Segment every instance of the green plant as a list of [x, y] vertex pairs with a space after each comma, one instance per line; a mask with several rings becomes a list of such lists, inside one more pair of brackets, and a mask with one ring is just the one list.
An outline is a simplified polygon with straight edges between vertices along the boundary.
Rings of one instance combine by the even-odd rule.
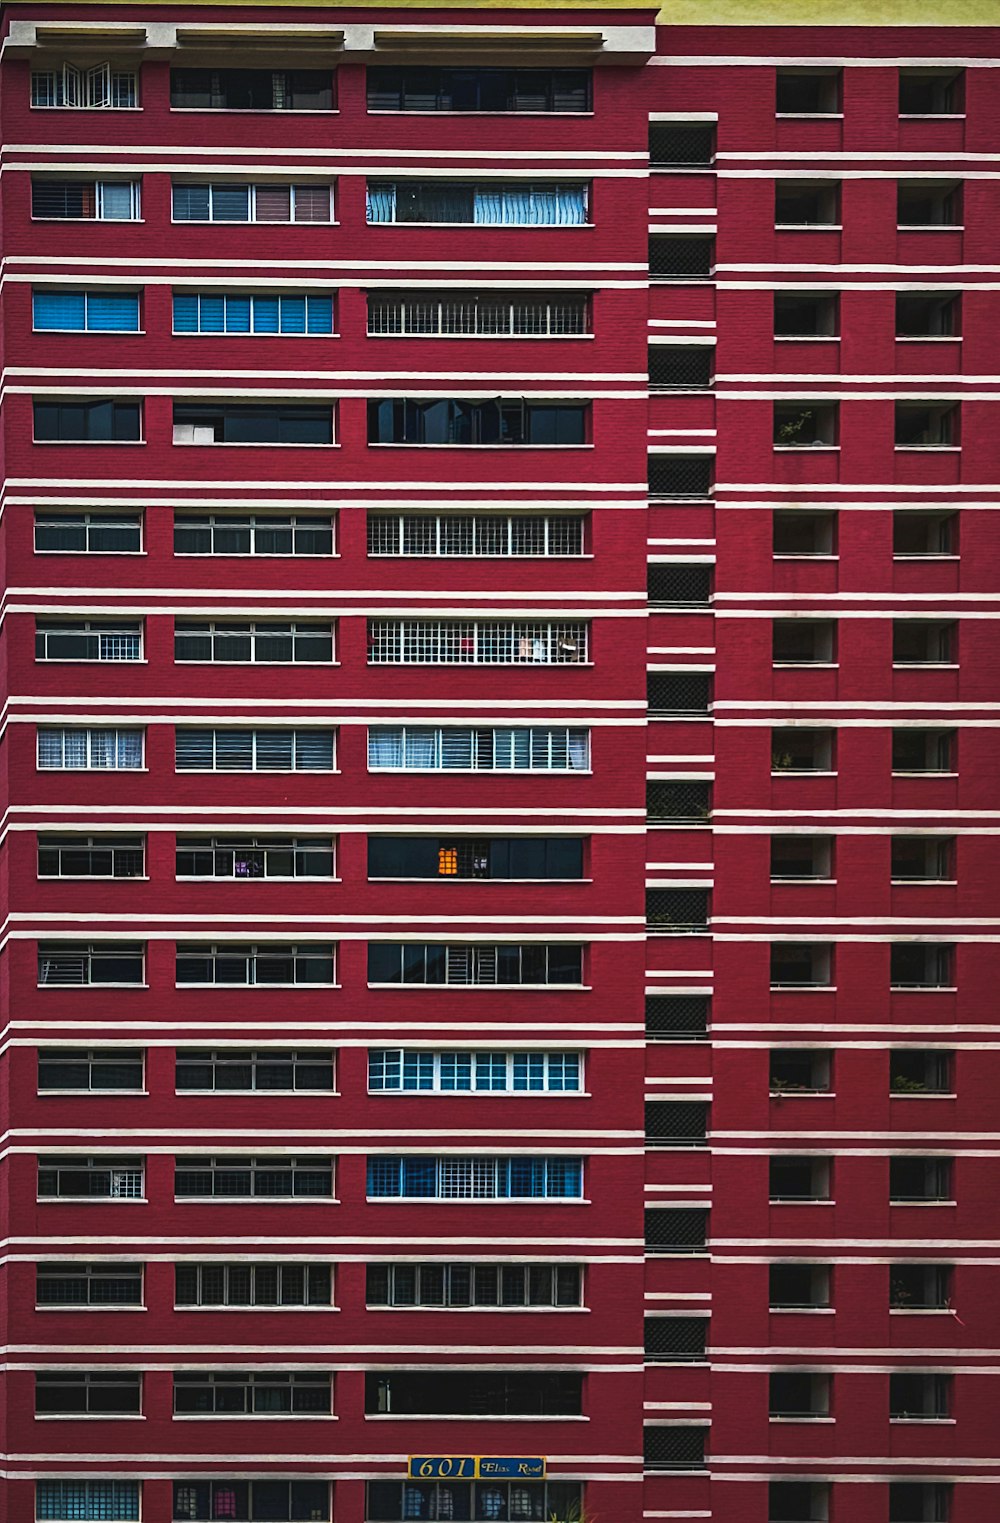
[[894, 1074], [891, 1079], [891, 1090], [897, 1092], [926, 1092], [929, 1088], [925, 1081], [900, 1074]]
[[814, 413], [812, 409], [806, 409], [795, 418], [788, 420], [778, 426], [775, 442], [780, 445], [790, 445], [813, 442], [810, 439], [801, 437], [804, 431], [810, 423], [814, 422]]

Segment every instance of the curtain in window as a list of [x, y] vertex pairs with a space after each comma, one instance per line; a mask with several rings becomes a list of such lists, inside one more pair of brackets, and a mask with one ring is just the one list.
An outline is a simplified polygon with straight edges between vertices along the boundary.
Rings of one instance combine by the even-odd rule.
[[396, 201], [396, 188], [394, 183], [369, 182], [366, 192], [366, 217], [368, 223], [391, 223], [395, 221]]
[[139, 216], [139, 188], [137, 183], [127, 182], [100, 182], [97, 187], [99, 200], [98, 216], [105, 220], [132, 220]]
[[433, 730], [409, 730], [406, 734], [406, 754], [405, 761], [407, 767], [427, 769], [440, 767], [439, 748], [440, 732]]
[[64, 765], [64, 740], [65, 732], [60, 730], [39, 730], [37, 736], [37, 748], [38, 768], [43, 769], [61, 769]]
[[568, 735], [569, 751], [569, 765], [572, 770], [586, 770], [589, 765], [589, 736], [587, 731], [570, 731]]
[[503, 225], [568, 225], [585, 223], [587, 211], [586, 186], [551, 186], [502, 184], [476, 187], [474, 201], [474, 221], [478, 224]]
[[399, 730], [373, 730], [369, 730], [368, 749], [369, 768], [393, 768], [402, 766], [404, 754], [403, 743], [403, 732]]
[[115, 765], [121, 769], [139, 769], [142, 765], [142, 757], [143, 737], [141, 731], [118, 731], [117, 736], [117, 757]]

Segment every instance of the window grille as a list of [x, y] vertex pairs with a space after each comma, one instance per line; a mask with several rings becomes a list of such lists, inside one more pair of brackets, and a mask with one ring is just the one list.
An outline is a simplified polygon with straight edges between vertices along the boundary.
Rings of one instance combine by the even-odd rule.
[[645, 1425], [644, 1430], [644, 1468], [651, 1470], [705, 1470], [705, 1447], [709, 1429], [705, 1427], [665, 1425]]
[[173, 296], [173, 333], [178, 334], [206, 334], [223, 333], [265, 335], [281, 334], [298, 335], [332, 334], [333, 328], [333, 298], [329, 295], [275, 295], [210, 292], [195, 293], [175, 292]]
[[686, 123], [665, 121], [651, 121], [649, 125], [649, 155], [651, 168], [685, 167], [706, 167], [713, 164], [715, 155], [715, 124], [711, 122]]
[[331, 1487], [327, 1480], [291, 1481], [278, 1478], [258, 1481], [233, 1479], [177, 1481], [173, 1485], [173, 1519], [185, 1523], [215, 1523], [219, 1519], [251, 1520], [255, 1523], [285, 1523], [289, 1520], [307, 1519], [327, 1523], [331, 1517]]
[[709, 1318], [647, 1316], [644, 1320], [644, 1349], [647, 1361], [682, 1362], [705, 1360], [706, 1355], [706, 1339], [709, 1327]]
[[59, 1263], [38, 1263], [36, 1273], [36, 1305], [40, 1307], [71, 1305], [76, 1307], [97, 1306], [131, 1306], [143, 1304], [143, 1265], [126, 1263], [67, 1264]]
[[262, 771], [329, 771], [333, 770], [334, 734], [332, 730], [295, 730], [273, 729], [251, 730], [178, 728], [175, 735], [176, 770], [239, 772]]
[[645, 1246], [648, 1253], [702, 1253], [707, 1247], [708, 1211], [693, 1209], [646, 1209], [645, 1214]]
[[33, 219], [50, 220], [101, 220], [130, 221], [139, 220], [141, 200], [140, 181], [60, 181], [44, 178], [33, 178], [31, 184], [31, 214]]
[[51, 1091], [104, 1092], [113, 1091], [143, 1092], [144, 1050], [140, 1048], [103, 1049], [40, 1048], [38, 1052], [38, 1093]]
[[712, 278], [715, 260], [715, 238], [692, 235], [675, 235], [655, 234], [649, 238], [648, 251], [650, 280], [708, 280]]
[[711, 497], [714, 457], [709, 455], [651, 454], [648, 458], [648, 484], [650, 499], [678, 498], [704, 499]]
[[367, 522], [369, 556], [441, 557], [547, 557], [581, 556], [584, 552], [584, 517], [525, 515], [390, 515], [370, 513]]
[[578, 944], [437, 944], [368, 942], [368, 983], [476, 985], [581, 985], [583, 976], [583, 947]]
[[548, 294], [518, 293], [516, 297], [471, 291], [439, 293], [372, 292], [368, 294], [368, 334], [375, 336], [474, 336], [497, 337], [522, 336], [569, 337], [591, 333], [588, 296], [571, 293]]
[[704, 931], [708, 929], [709, 919], [709, 891], [701, 889], [651, 889], [646, 892], [646, 921], [648, 930], [663, 933], [682, 933]]
[[90, 109], [132, 109], [138, 106], [138, 75], [132, 72], [115, 70], [109, 63], [101, 63], [83, 69], [66, 62], [61, 68], [31, 72], [31, 107], [36, 108]]
[[583, 1266], [539, 1263], [520, 1264], [436, 1263], [370, 1264], [367, 1269], [366, 1301], [369, 1306], [415, 1307], [424, 1306], [511, 1308], [538, 1306], [578, 1307], [582, 1301]]
[[34, 549], [36, 554], [49, 553], [136, 554], [142, 551], [142, 514], [92, 513], [69, 515], [36, 512], [34, 523]]
[[406, 727], [371, 727], [368, 739], [368, 763], [370, 771], [588, 771], [590, 767], [590, 730], [553, 727], [471, 729], [460, 727], [437, 728], [410, 726]]
[[175, 1198], [250, 1198], [333, 1197], [333, 1159], [320, 1157], [239, 1157], [183, 1156], [175, 1159]]
[[645, 1139], [647, 1147], [667, 1147], [702, 1146], [707, 1142], [708, 1120], [708, 1104], [703, 1102], [650, 1101], [645, 1103]]
[[589, 183], [522, 182], [506, 183], [492, 181], [482, 184], [444, 180], [402, 180], [397, 182], [368, 180], [366, 198], [368, 224], [439, 223], [502, 226], [563, 226], [584, 224], [588, 221]]
[[101, 1157], [38, 1155], [37, 1195], [40, 1199], [57, 1198], [96, 1198], [134, 1200], [142, 1199], [144, 1191], [144, 1160], [140, 1157]]
[[589, 660], [589, 625], [579, 622], [570, 623], [403, 620], [370, 620], [368, 626], [368, 664], [582, 664]]
[[174, 522], [174, 555], [288, 556], [303, 557], [333, 554], [333, 519], [330, 515], [314, 517], [259, 515], [236, 516], [194, 515], [177, 513]]
[[583, 1486], [577, 1482], [533, 1481], [427, 1482], [368, 1481], [365, 1517], [375, 1523], [412, 1523], [412, 1519], [491, 1518], [510, 1519], [514, 1523], [560, 1523], [582, 1516], [583, 1511]]
[[236, 985], [241, 986], [333, 984], [335, 979], [335, 955], [333, 945], [328, 943], [239, 945], [235, 944], [176, 943], [176, 981], [178, 985], [193, 984]]
[[579, 1158], [518, 1155], [514, 1157], [402, 1155], [369, 1157], [367, 1168], [367, 1193], [369, 1198], [500, 1199], [560, 1198], [582, 1198], [583, 1160]]
[[305, 664], [330, 663], [334, 660], [333, 629], [331, 623], [215, 621], [197, 622], [175, 621], [174, 659], [178, 662], [277, 664]]
[[647, 678], [647, 702], [651, 715], [687, 714], [708, 714], [711, 702], [712, 686], [712, 674], [696, 672], [650, 673]]
[[256, 184], [232, 182], [206, 183], [184, 183], [172, 185], [172, 218], [174, 222], [275, 223], [330, 223], [332, 214], [332, 188], [329, 183], [283, 184]]
[[204, 1306], [272, 1307], [285, 1306], [331, 1306], [332, 1273], [330, 1265], [286, 1263], [282, 1264], [206, 1263], [202, 1264], [179, 1264], [175, 1266], [175, 1307]]
[[142, 659], [142, 624], [104, 624], [89, 621], [73, 624], [36, 620], [35, 659], [41, 661], [92, 661], [96, 662], [137, 661]]
[[648, 352], [648, 364], [649, 386], [651, 391], [687, 391], [708, 389], [712, 383], [715, 354], [714, 345], [666, 345], [656, 344], [650, 346]]
[[647, 593], [650, 604], [685, 605], [709, 605], [711, 594], [712, 567], [705, 565], [654, 562], [647, 566]]
[[647, 822], [651, 824], [666, 823], [679, 823], [705, 825], [709, 823], [711, 812], [711, 784], [703, 781], [682, 780], [675, 782], [656, 781], [647, 784], [646, 797]]
[[176, 876], [235, 879], [241, 881], [253, 881], [265, 878], [332, 878], [334, 871], [333, 842], [327, 837], [282, 838], [254, 837], [248, 839], [183, 837], [179, 835], [176, 846]]
[[707, 1037], [710, 1001], [708, 996], [698, 995], [646, 996], [645, 1006], [647, 1039], [679, 1040], [684, 1039], [698, 1040]]
[[136, 1481], [57, 1479], [35, 1481], [35, 1516], [40, 1523], [44, 1520], [99, 1520], [104, 1523], [119, 1519], [123, 1523], [139, 1523], [141, 1483]]
[[193, 1091], [229, 1093], [234, 1092], [333, 1091], [333, 1055], [329, 1050], [267, 1049], [263, 1050], [179, 1048], [176, 1059], [176, 1089], [178, 1093]]
[[38, 942], [38, 985], [139, 984], [144, 982], [145, 945], [141, 943], [110, 943], [76, 944], [57, 942]]
[[409, 1091], [543, 1093], [580, 1091], [582, 1074], [581, 1055], [573, 1052], [433, 1051], [395, 1049], [369, 1049], [368, 1086], [370, 1092], [380, 1093]]

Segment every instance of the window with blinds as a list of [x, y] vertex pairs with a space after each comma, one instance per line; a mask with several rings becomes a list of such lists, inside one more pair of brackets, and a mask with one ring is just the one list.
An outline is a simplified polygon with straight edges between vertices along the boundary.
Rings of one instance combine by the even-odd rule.
[[370, 727], [368, 741], [368, 770], [425, 771], [590, 771], [590, 730], [559, 727], [486, 728], [405, 726], [407, 727]]
[[174, 222], [283, 223], [329, 223], [332, 218], [333, 190], [329, 183], [306, 183], [288, 184], [221, 182], [201, 183], [175, 182], [172, 187], [172, 217]]
[[37, 331], [91, 331], [138, 332], [140, 328], [140, 293], [136, 291], [113, 292], [35, 288], [32, 293], [33, 328]]
[[133, 221], [141, 218], [141, 181], [105, 180], [98, 181], [76, 180], [64, 181], [33, 176], [31, 183], [31, 216], [37, 220], [100, 220]]
[[186, 1480], [173, 1482], [172, 1516], [176, 1523], [215, 1523], [219, 1519], [248, 1520], [252, 1523], [289, 1523], [293, 1520], [311, 1520], [315, 1523], [329, 1523], [331, 1516], [331, 1486], [328, 1480], [289, 1480], [280, 1478], [252, 1481], [240, 1479]]
[[514, 1523], [564, 1523], [583, 1516], [583, 1485], [578, 1482], [497, 1481], [492, 1480], [476, 1482], [368, 1481], [365, 1517], [372, 1523], [412, 1523], [416, 1519], [510, 1519]]
[[39, 770], [114, 770], [141, 769], [143, 765], [144, 730], [61, 728], [45, 728], [37, 730], [37, 765]]
[[176, 770], [211, 771], [331, 771], [334, 764], [334, 732], [330, 730], [263, 729], [259, 730], [178, 728], [175, 734]]
[[282, 295], [205, 292], [199, 293], [175, 292], [173, 296], [173, 333], [178, 334], [218, 334], [223, 333], [265, 335], [283, 334], [328, 335], [333, 332], [333, 298], [329, 294]]
[[441, 223], [504, 226], [566, 226], [587, 224], [589, 212], [589, 183], [465, 183], [447, 180], [368, 180], [366, 203], [368, 224], [415, 223]]

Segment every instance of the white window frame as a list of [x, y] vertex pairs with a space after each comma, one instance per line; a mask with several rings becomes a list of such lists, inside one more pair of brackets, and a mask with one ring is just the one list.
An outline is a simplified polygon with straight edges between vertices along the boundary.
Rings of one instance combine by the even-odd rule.
[[[145, 1263], [126, 1263], [122, 1261], [65, 1263], [42, 1260], [36, 1263], [35, 1309], [40, 1312], [68, 1310], [79, 1312], [93, 1310], [130, 1311], [143, 1309], [145, 1305]], [[97, 1280], [120, 1278], [123, 1266], [138, 1270], [140, 1300], [122, 1302], [96, 1301], [91, 1298], [90, 1286]], [[41, 1301], [38, 1297], [38, 1281], [52, 1281], [58, 1279], [82, 1280], [87, 1285], [87, 1301]], [[60, 1272], [40, 1274], [43, 1267]], [[112, 1262], [116, 1272], [110, 1271]]]
[[[250, 513], [246, 517], [209, 514], [175, 515], [175, 529], [179, 517], [181, 522], [197, 522], [198, 527], [207, 528], [212, 538], [213, 548], [207, 552], [174, 549], [173, 554], [179, 558], [207, 559], [216, 556], [238, 558], [299, 559], [324, 560], [337, 556], [336, 526], [337, 520], [335, 511], [318, 517], [293, 514]], [[266, 527], [274, 519], [286, 517], [290, 523], [292, 538], [292, 550], [287, 554], [268, 551], [259, 551], [257, 547], [257, 522], [263, 522]], [[331, 537], [331, 550], [327, 552], [300, 551], [295, 547], [298, 527], [306, 528], [318, 525], [324, 526], [329, 522]], [[216, 528], [230, 528], [234, 525], [249, 527], [250, 549], [246, 553], [215, 549]]]
[[[139, 549], [126, 551], [120, 550], [112, 551], [90, 548], [91, 528], [95, 519], [111, 520], [114, 516], [112, 512], [96, 514], [88, 512], [63, 514], [36, 507], [33, 522], [33, 553], [37, 555], [79, 555], [84, 554], [113, 555], [140, 555], [144, 553], [144, 521], [142, 513], [121, 516], [117, 523], [118, 527], [133, 529], [138, 523], [139, 537]], [[52, 520], [82, 526], [87, 541], [84, 550], [40, 550], [37, 545], [37, 530], [40, 518], [44, 522]], [[100, 528], [111, 527], [113, 523], [109, 521], [94, 525]]]
[[[332, 737], [331, 746], [331, 768], [302, 768], [295, 766], [288, 768], [265, 768], [257, 766], [258, 737], [263, 731], [251, 726], [254, 765], [248, 769], [222, 768], [217, 766], [217, 749], [216, 736], [227, 727], [219, 726], [214, 727], [204, 726], [211, 729], [213, 739], [213, 754], [211, 767], [187, 768], [176, 768], [176, 747], [175, 752], [175, 770], [179, 773], [220, 773], [236, 776], [259, 772], [269, 775], [290, 775], [294, 773], [329, 775], [337, 770], [337, 733], [335, 727], [330, 727]], [[275, 727], [281, 730], [288, 728], [295, 734], [308, 727], [300, 725]], [[293, 762], [297, 753], [297, 743], [293, 741]], [[180, 726], [181, 729], [199, 728], [203, 726]]]
[[[178, 618], [175, 622], [175, 663], [183, 665], [257, 665], [295, 667], [304, 666], [324, 666], [337, 664], [335, 620], [313, 621], [294, 619], [283, 621], [220, 619], [190, 620]], [[295, 658], [295, 646], [300, 633], [305, 637], [320, 633], [325, 634], [328, 629], [330, 634], [331, 654], [328, 661], [314, 658], [300, 661]], [[265, 639], [280, 632], [289, 634], [292, 642], [293, 655], [290, 661], [259, 660], [257, 653], [257, 641], [260, 636]], [[176, 639], [178, 634], [211, 639], [213, 654], [209, 659], [179, 659], [176, 655]], [[249, 639], [251, 652], [248, 662], [215, 655], [217, 634], [224, 643], [230, 632]], [[250, 627], [233, 631], [233, 625], [243, 625]]]
[[481, 665], [578, 666], [590, 664], [590, 625], [585, 621], [463, 620], [403, 619], [369, 619], [367, 665]]
[[[107, 61], [83, 69], [66, 61], [61, 69], [33, 70], [31, 76], [30, 102], [32, 109], [108, 109], [139, 110], [139, 76], [137, 71], [116, 69]], [[47, 94], [52, 98], [46, 101], [36, 100], [36, 81], [48, 80]], [[123, 102], [123, 94], [130, 97]]]
[[[584, 734], [587, 755], [586, 766], [578, 768], [571, 766], [487, 766], [478, 764], [478, 732], [474, 727], [406, 726], [390, 726], [369, 727], [368, 758], [368, 772], [390, 772], [401, 773], [430, 771], [459, 774], [479, 771], [509, 775], [555, 774], [586, 775], [591, 772], [591, 731], [587, 726], [533, 726], [489, 727], [491, 736], [502, 735], [512, 737], [525, 733], [528, 737], [529, 759], [533, 761], [535, 748], [533, 741], [535, 735], [544, 736], [544, 746], [551, 764], [553, 737], [561, 734], [564, 739], [567, 761], [571, 755], [570, 735]], [[470, 734], [470, 765], [461, 767], [443, 765], [441, 759], [444, 753], [443, 739], [450, 731]], [[403, 762], [398, 766], [373, 764], [372, 737], [387, 732], [399, 736]], [[408, 766], [405, 761], [408, 733], [424, 738], [432, 736], [433, 758], [430, 765]], [[509, 747], [512, 758], [515, 750], [512, 739]], [[495, 757], [496, 744], [494, 739], [493, 752]]]
[[[202, 1065], [211, 1065], [214, 1072], [217, 1065], [225, 1065], [226, 1061], [249, 1063], [254, 1081], [260, 1062], [291, 1059], [293, 1068], [293, 1083], [290, 1088], [282, 1090], [270, 1086], [262, 1087], [253, 1082], [249, 1088], [240, 1089], [214, 1084], [209, 1090], [175, 1086], [175, 1093], [181, 1096], [189, 1094], [261, 1094], [268, 1095], [293, 1094], [334, 1095], [336, 1082], [336, 1054], [330, 1049], [312, 1049], [297, 1047], [273, 1049], [254, 1049], [207, 1048], [203, 1050], [184, 1047], [177, 1048], [176, 1069], [181, 1067], [181, 1053], [199, 1051], [198, 1062]], [[329, 1058], [332, 1075], [332, 1088], [312, 1089], [295, 1084], [295, 1071], [299, 1061], [308, 1062], [310, 1054], [314, 1054], [314, 1063]]]
[[[396, 1048], [369, 1048], [368, 1053], [368, 1093], [373, 1094], [405, 1093], [496, 1094], [530, 1097], [539, 1094], [581, 1096], [584, 1092], [584, 1054], [579, 1050], [549, 1051], [509, 1051], [486, 1049], [435, 1050]], [[538, 1088], [516, 1085], [517, 1065], [526, 1058], [530, 1061], [541, 1060], [543, 1082]], [[550, 1077], [557, 1065], [575, 1059], [577, 1083], [571, 1087], [564, 1085], [550, 1086]], [[407, 1083], [407, 1059], [414, 1060], [425, 1070], [418, 1078], [431, 1077], [431, 1083]], [[468, 1069], [469, 1083], [462, 1085], [450, 1082], [449, 1070], [461, 1067]], [[502, 1068], [504, 1081], [502, 1085], [486, 1082]], [[380, 1084], [373, 1082], [380, 1065], [386, 1081]], [[396, 1082], [391, 1082], [390, 1066], [394, 1069]], [[492, 1074], [487, 1073], [487, 1059], [494, 1070]]]
[[[36, 620], [36, 648], [39, 635], [44, 642], [45, 654], [35, 656], [35, 662], [50, 662], [56, 664], [113, 664], [144, 661], [144, 620], [116, 623], [110, 620], [85, 620], [63, 623], [53, 619]], [[50, 656], [47, 651], [49, 636], [97, 636], [99, 653], [95, 656]], [[134, 637], [137, 642], [135, 655], [104, 655], [105, 639], [126, 641]]]
[[[103, 773], [115, 771], [145, 771], [145, 730], [111, 726], [108, 731], [95, 726], [51, 726], [41, 725], [36, 734], [36, 769], [42, 771], [98, 771]], [[118, 752], [118, 737], [122, 735], [138, 735], [140, 739], [140, 762], [138, 767], [110, 767], [96, 766], [92, 764], [93, 746], [92, 736], [113, 732], [115, 736], [116, 757]], [[43, 733], [50, 735], [59, 733], [63, 737], [62, 744], [63, 763], [60, 767], [42, 766], [40, 738]], [[65, 735], [83, 733], [86, 737], [87, 763], [83, 766], [66, 766], [65, 761]]]
[[[370, 511], [367, 522], [367, 558], [501, 559], [576, 559], [585, 557], [585, 516], [580, 514], [537, 514], [501, 515], [479, 514], [445, 515], [393, 514]], [[474, 547], [466, 552], [441, 546], [457, 519], [469, 524]], [[518, 530], [525, 524], [543, 525], [544, 549], [517, 549]], [[569, 525], [579, 526], [579, 549], [568, 550], [552, 549], [555, 527]], [[406, 549], [407, 536], [415, 523], [431, 531], [427, 537], [433, 540], [433, 548], [417, 550]], [[495, 525], [498, 521], [505, 522], [505, 548], [497, 550], [483, 546], [486, 525]], [[372, 548], [373, 528], [376, 524], [379, 529], [393, 529], [394, 548]]]
[[[330, 1309], [334, 1306], [335, 1268], [333, 1263], [316, 1263], [309, 1261], [295, 1261], [290, 1259], [279, 1263], [231, 1263], [226, 1261], [179, 1262], [173, 1267], [195, 1272], [197, 1280], [197, 1300], [183, 1301], [177, 1299], [176, 1274], [174, 1289], [174, 1309], [178, 1311], [209, 1309], [236, 1309], [244, 1312], [257, 1310], [271, 1312], [290, 1310], [298, 1312]], [[304, 1288], [310, 1271], [315, 1268], [328, 1270], [330, 1282], [330, 1296], [327, 1302], [316, 1302], [306, 1299], [300, 1302], [280, 1300], [280, 1287], [285, 1269], [303, 1270]], [[259, 1301], [255, 1299], [257, 1274], [259, 1270], [277, 1270], [279, 1289], [279, 1301]], [[249, 1270], [251, 1298], [249, 1302], [230, 1299], [229, 1276], [232, 1269]], [[203, 1288], [203, 1278], [206, 1271], [221, 1272], [223, 1280], [223, 1300], [206, 1299]]]
[[[173, 214], [173, 183], [171, 187], [171, 222], [175, 225], [204, 225], [213, 224], [233, 226], [256, 224], [279, 227], [298, 226], [331, 226], [335, 224], [334, 183], [322, 181], [300, 181], [311, 189], [318, 185], [325, 185], [329, 194], [329, 219], [315, 222], [309, 220], [297, 221], [295, 216], [296, 182], [285, 180], [269, 182], [263, 181], [259, 182], [246, 180], [216, 181], [197, 180], [174, 182], [180, 184], [187, 183], [207, 186], [209, 193], [209, 215], [207, 219], [175, 218]], [[248, 193], [248, 217], [244, 219], [231, 219], [213, 216], [215, 185], [224, 185], [227, 190], [246, 186]], [[257, 189], [271, 190], [286, 187], [289, 191], [289, 216], [288, 220], [258, 219], [256, 215]]]

